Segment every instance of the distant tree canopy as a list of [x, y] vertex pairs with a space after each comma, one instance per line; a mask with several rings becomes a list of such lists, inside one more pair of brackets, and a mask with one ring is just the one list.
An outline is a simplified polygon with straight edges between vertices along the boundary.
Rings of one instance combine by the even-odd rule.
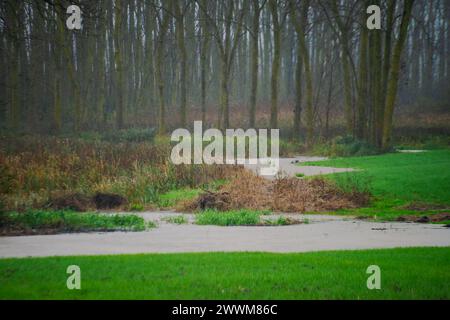
[[[368, 141], [382, 149], [389, 147], [395, 110], [399, 104], [426, 108], [431, 105], [444, 104], [449, 101], [450, 2], [445, 0], [316, 0], [72, 0], [2, 0], [0, 4], [0, 107], [0, 124], [3, 130], [52, 133], [138, 126], [156, 126], [162, 134], [169, 128], [190, 126], [192, 120], [201, 120], [223, 129], [229, 127], [288, 127], [293, 138], [305, 140], [310, 145], [318, 136], [328, 138], [330, 122], [342, 119], [346, 134]], [[82, 9], [82, 30], [69, 30], [66, 25], [67, 7], [73, 3]], [[368, 6], [376, 4], [381, 8], [381, 30], [369, 30], [366, 26]], [[288, 116], [280, 119], [281, 110], [287, 110]]]

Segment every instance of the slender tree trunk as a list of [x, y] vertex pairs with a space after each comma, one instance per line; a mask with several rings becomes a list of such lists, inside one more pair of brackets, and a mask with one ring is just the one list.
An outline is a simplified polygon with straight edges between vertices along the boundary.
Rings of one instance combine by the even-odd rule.
[[401, 56], [406, 39], [414, 0], [405, 0], [400, 29], [399, 37], [395, 45], [391, 62], [391, 67], [387, 91], [384, 119], [384, 123], [382, 141], [382, 148], [386, 149], [390, 146], [392, 129], [393, 115], [399, 80]]
[[115, 1], [115, 19], [114, 42], [114, 57], [116, 69], [116, 92], [117, 96], [116, 113], [116, 126], [118, 129], [122, 129], [124, 125], [123, 112], [124, 114], [124, 104], [123, 89], [124, 87], [122, 57], [122, 36], [121, 32], [122, 24], [122, 5], [121, 1]]
[[12, 35], [10, 35], [11, 39], [9, 43], [9, 56], [10, 54], [8, 82], [9, 92], [9, 108], [8, 117], [10, 130], [16, 131], [19, 127], [20, 104], [19, 99], [19, 84], [20, 62], [19, 58], [20, 50], [20, 41], [19, 39], [21, 31], [20, 13], [21, 7], [21, 3], [14, 2], [6, 4], [6, 12], [7, 20], [9, 21]]
[[64, 33], [65, 27], [63, 22], [65, 18], [62, 12], [62, 8], [60, 6], [56, 6], [57, 10], [57, 32], [61, 33], [60, 39], [63, 39], [62, 46], [64, 59], [66, 64], [68, 68], [69, 77], [71, 81], [74, 100], [74, 129], [76, 133], [80, 130], [81, 116], [81, 94], [80, 87], [78, 81], [76, 77], [76, 73], [73, 59], [71, 53], [71, 49], [72, 39], [70, 39], [68, 44], [65, 38]]
[[[312, 144], [313, 140], [314, 125], [313, 102], [313, 82], [311, 69], [310, 64], [309, 52], [307, 47], [305, 38], [306, 36], [303, 26], [302, 21], [297, 18], [297, 14], [295, 4], [295, 0], [289, 0], [290, 10], [298, 38], [298, 44], [301, 56], [302, 56], [305, 75], [306, 85], [306, 111], [305, 109], [306, 117], [306, 143], [309, 148]], [[307, 13], [309, 9], [309, 1], [305, 1], [302, 14], [302, 19], [306, 25], [307, 22]]]
[[180, 73], [180, 114], [181, 126], [186, 128], [186, 115], [187, 93], [187, 55], [185, 43], [185, 30], [184, 15], [185, 13], [181, 12], [179, 0], [174, 0], [173, 6], [175, 10], [176, 26], [176, 34], [178, 46], [179, 53]]
[[303, 59], [300, 48], [298, 46], [297, 51], [297, 56], [295, 86], [295, 96], [294, 119], [294, 125], [293, 123], [294, 131], [294, 139], [296, 140], [300, 138], [301, 121], [302, 105], [302, 98], [303, 94], [302, 89], [302, 78], [303, 64], [302, 59]]
[[269, 6], [271, 11], [272, 19], [272, 23], [274, 31], [274, 54], [272, 62], [271, 90], [271, 121], [270, 119], [271, 128], [278, 128], [278, 88], [280, 72], [281, 54], [281, 30], [279, 18], [278, 13], [278, 5], [277, 0], [269, 0]]
[[[206, 121], [206, 90], [207, 84], [206, 86], [208, 68], [209, 64], [209, 55], [210, 51], [209, 46], [209, 39], [207, 17], [203, 11], [201, 14], [202, 17], [201, 22], [202, 37], [201, 44], [201, 58], [200, 56], [201, 62], [200, 61], [201, 69], [201, 100], [202, 122], [205, 123]], [[208, 0], [202, 0], [202, 5], [206, 10], [207, 2]]]
[[258, 43], [260, 24], [260, 16], [261, 10], [258, 0], [253, 0], [253, 14], [251, 36], [251, 88], [250, 97], [249, 120], [249, 124], [250, 128], [255, 128], [256, 116], [257, 91], [258, 85], [258, 64], [259, 56]]
[[358, 113], [357, 132], [357, 138], [362, 139], [364, 138], [366, 127], [366, 111], [367, 97], [368, 65], [367, 61], [368, 43], [368, 30], [365, 24], [366, 18], [366, 6], [368, 2], [366, 0], [366, 5], [362, 9], [361, 30], [360, 45], [359, 52], [360, 50], [359, 65], [359, 81], [358, 96], [357, 109]]
[[164, 46], [166, 34], [169, 26], [170, 20], [169, 13], [166, 12], [166, 10], [163, 10], [162, 16], [162, 21], [160, 25], [158, 40], [156, 70], [157, 83], [159, 96], [159, 119], [158, 124], [159, 130], [159, 134], [164, 134], [166, 130], [165, 123], [165, 109], [164, 74]]
[[332, 0], [332, 9], [334, 13], [341, 35], [340, 39], [342, 51], [342, 62], [344, 86], [344, 111], [346, 122], [346, 128], [347, 134], [352, 134], [354, 125], [353, 124], [352, 99], [352, 92], [350, 62], [349, 60], [350, 58], [348, 34], [348, 28], [347, 24], [342, 21], [337, 4], [338, 0]]
[[386, 100], [386, 94], [389, 74], [390, 68], [390, 62], [391, 54], [393, 26], [394, 22], [396, 5], [398, 0], [390, 0], [388, 7], [387, 24], [385, 36], [385, 41], [383, 69], [383, 78], [382, 82], [383, 86], [382, 101], [384, 107]]

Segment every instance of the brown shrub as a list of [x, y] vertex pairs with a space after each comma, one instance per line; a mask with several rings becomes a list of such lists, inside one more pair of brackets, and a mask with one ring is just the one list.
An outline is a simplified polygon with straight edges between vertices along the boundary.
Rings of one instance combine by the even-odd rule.
[[121, 207], [127, 205], [128, 203], [127, 199], [121, 196], [116, 194], [102, 193], [96, 193], [94, 197], [92, 199], [97, 209], [111, 209]]
[[223, 186], [218, 192], [214, 193], [209, 192], [201, 195], [196, 199], [186, 203], [182, 209], [187, 210], [200, 210], [208, 208], [214, 208], [220, 210], [244, 209], [257, 210], [270, 210], [280, 212], [306, 212], [331, 211], [346, 208], [352, 208], [359, 207], [366, 204], [369, 199], [368, 195], [357, 193], [347, 194], [342, 192], [329, 182], [322, 179], [313, 179], [281, 178], [271, 181], [258, 176], [250, 172], [245, 171], [235, 178], [229, 183]]
[[71, 193], [73, 194], [68, 194], [57, 196], [52, 197], [49, 202], [48, 207], [58, 210], [72, 210], [81, 212], [86, 211], [93, 208], [94, 206], [92, 198], [82, 194], [76, 193]]

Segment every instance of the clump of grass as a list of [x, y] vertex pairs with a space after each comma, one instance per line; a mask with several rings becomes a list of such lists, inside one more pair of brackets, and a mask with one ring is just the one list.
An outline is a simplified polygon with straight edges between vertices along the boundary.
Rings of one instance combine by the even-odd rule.
[[156, 228], [157, 226], [157, 224], [153, 221], [147, 221], [146, 224], [147, 229], [149, 229]]
[[166, 208], [175, 206], [178, 202], [195, 198], [201, 191], [202, 190], [198, 189], [182, 188], [184, 189], [172, 190], [170, 191], [160, 195], [156, 202], [158, 206], [162, 208]]
[[177, 216], [173, 216], [164, 218], [163, 220], [169, 223], [181, 225], [182, 224], [186, 224], [188, 223], [188, 219], [183, 215], [179, 215]]
[[142, 231], [146, 229], [146, 225], [144, 219], [136, 215], [130, 215], [87, 213], [80, 213], [68, 211], [53, 211], [31, 210], [23, 213], [14, 212], [0, 213], [0, 234], [7, 235], [36, 234], [40, 234], [72, 232], [103, 231]]
[[209, 209], [211, 210], [206, 210], [196, 215], [196, 224], [201, 225], [207, 225], [230, 226], [243, 226], [256, 225], [260, 224], [260, 220], [261, 212], [256, 211], [244, 210], [238, 210], [232, 211], [222, 212], [215, 210]]
[[271, 214], [271, 212], [269, 211], [235, 210], [222, 212], [220, 211], [209, 209], [197, 214], [196, 217], [196, 224], [203, 225], [233, 226], [284, 226], [303, 223], [305, 222], [284, 216], [280, 216], [275, 219], [262, 219], [263, 216]]
[[134, 203], [130, 205], [130, 210], [133, 211], [139, 212], [144, 210], [144, 206], [142, 204], [136, 203]]
[[294, 175], [298, 178], [302, 178], [306, 176], [302, 173], [297, 173]]

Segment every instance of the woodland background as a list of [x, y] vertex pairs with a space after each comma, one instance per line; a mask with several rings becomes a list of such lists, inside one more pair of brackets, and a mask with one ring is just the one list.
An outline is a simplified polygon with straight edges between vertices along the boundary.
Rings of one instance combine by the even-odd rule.
[[[207, 0], [72, 0], [1, 0], [0, 5], [0, 124], [2, 132], [58, 134], [67, 132], [100, 131], [139, 127], [153, 128], [162, 134], [176, 127], [191, 127], [193, 120], [203, 120], [207, 125], [221, 128], [244, 127], [262, 127], [281, 128], [281, 135], [310, 145], [342, 134], [366, 141], [380, 149], [387, 149], [391, 144], [393, 126], [407, 128], [408, 132], [429, 132], [448, 135], [449, 112], [450, 0], [316, 0], [235, 0], [229, 1]], [[71, 4], [78, 4], [82, 11], [82, 30], [69, 31], [66, 26], [66, 8]], [[372, 4], [380, 5], [382, 12], [382, 30], [367, 30], [366, 25], [366, 8]]]

